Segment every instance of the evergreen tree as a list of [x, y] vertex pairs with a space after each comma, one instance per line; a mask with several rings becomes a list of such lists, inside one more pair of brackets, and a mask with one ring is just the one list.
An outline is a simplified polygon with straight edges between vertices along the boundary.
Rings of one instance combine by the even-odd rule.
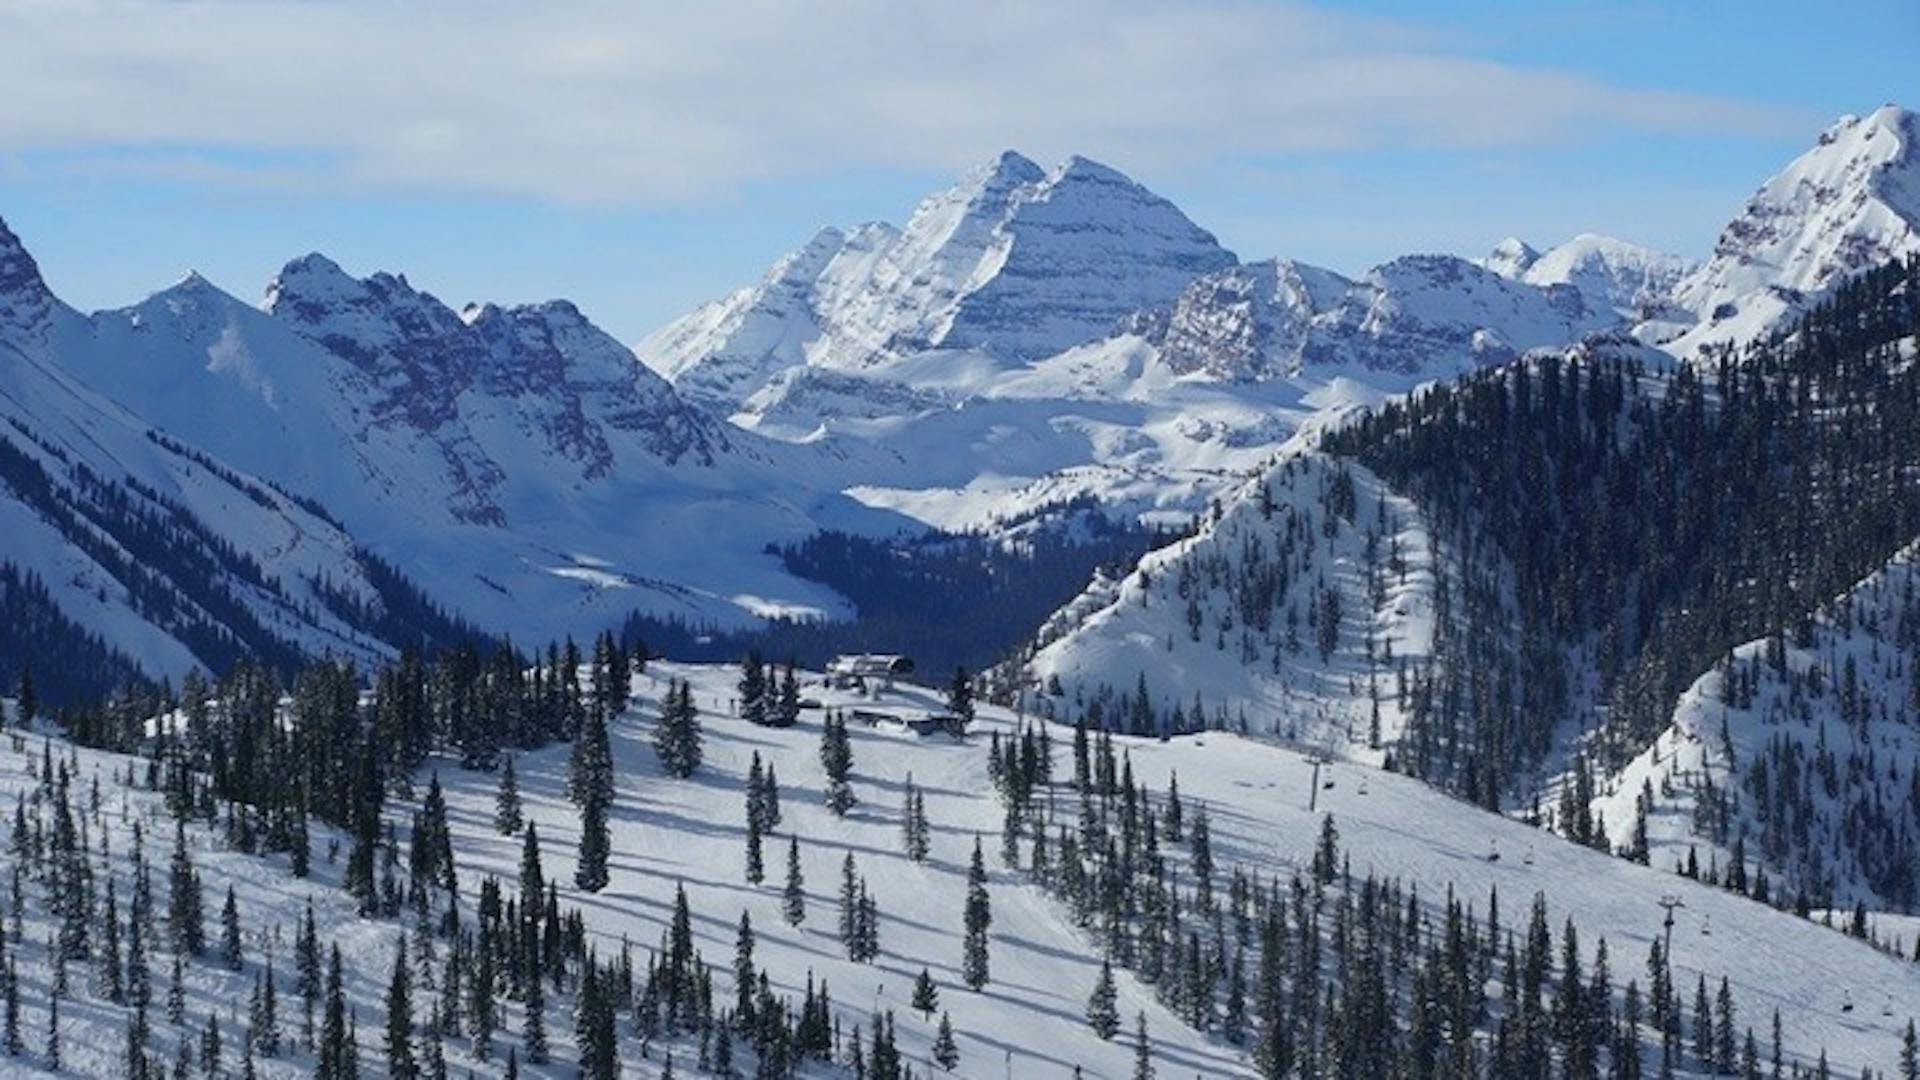
[[839, 896], [839, 936], [851, 959], [858, 960], [860, 951], [858, 942], [859, 918], [858, 905], [860, 884], [853, 855], [849, 851], [843, 860], [841, 889]]
[[6, 974], [4, 989], [4, 1045], [7, 1055], [16, 1057], [23, 1053], [24, 1047], [20, 1025], [20, 1003], [17, 961], [9, 959]]
[[406, 939], [403, 931], [398, 943], [386, 999], [387, 1020], [386, 1033], [386, 1050], [389, 1075], [395, 1080], [416, 1080], [418, 1070], [413, 1051], [413, 1020]]
[[703, 756], [701, 730], [689, 683], [681, 681], [670, 685], [662, 704], [662, 711], [654, 732], [654, 748], [663, 768], [669, 775], [679, 778], [689, 777], [699, 768]]
[[[23, 727], [29, 725], [37, 714], [39, 706], [38, 697], [33, 678], [31, 665], [23, 665], [18, 677], [14, 715], [13, 719], [16, 724]], [[0, 723], [5, 720], [5, 716], [0, 716]]]
[[574, 884], [586, 892], [596, 892], [605, 887], [609, 879], [607, 864], [611, 845], [608, 819], [614, 795], [614, 780], [605, 709], [590, 709], [571, 759], [570, 791], [581, 812], [582, 836]]
[[303, 1038], [310, 1047], [315, 1043], [314, 1012], [322, 987], [322, 963], [312, 902], [309, 898], [296, 940], [295, 952], [296, 966], [296, 989], [301, 997], [304, 1018]]
[[932, 1058], [946, 1071], [950, 1072], [959, 1064], [960, 1057], [949, 1014], [943, 1012], [935, 1040], [932, 1046]]
[[783, 917], [790, 926], [798, 927], [805, 921], [806, 903], [797, 837], [790, 837], [786, 866], [786, 878], [783, 890]]
[[746, 851], [745, 874], [747, 882], [757, 886], [764, 881], [763, 845], [760, 820], [749, 805], [746, 824]]
[[222, 934], [222, 960], [230, 970], [239, 970], [242, 964], [242, 937], [234, 887], [230, 884], [227, 890], [221, 914]]
[[[537, 972], [523, 978], [523, 1005], [524, 1013], [523, 1036], [527, 1061], [531, 1065], [541, 1065], [548, 1062], [550, 1054], [546, 1032], [544, 982]], [[514, 1060], [510, 1053], [510, 1063]]]
[[[184, 1022], [185, 998], [184, 962], [182, 953], [174, 952], [166, 1006], [166, 1011], [169, 1022], [178, 1025]], [[64, 964], [59, 971], [59, 977], [64, 977]], [[59, 989], [58, 982], [55, 989]]]
[[497, 791], [494, 826], [501, 835], [511, 835], [519, 831], [524, 822], [522, 802], [519, 793], [514, 758], [510, 754], [504, 761]]
[[586, 966], [579, 997], [579, 1060], [582, 1076], [590, 1080], [616, 1080], [619, 1070], [619, 1059], [615, 1026], [615, 1014], [605, 981], [605, 974], [599, 970], [598, 964], [590, 959]]
[[986, 885], [986, 874], [979, 840], [976, 836], [968, 877], [967, 894], [964, 911], [964, 934], [962, 972], [963, 980], [969, 988], [978, 991], [989, 981], [988, 943], [987, 933], [991, 920], [990, 903]]
[[209, 1012], [201, 1041], [201, 1060], [206, 1080], [215, 1080], [224, 1075], [223, 1062], [223, 1043], [217, 1016]]
[[755, 969], [753, 955], [755, 940], [748, 913], [743, 909], [737, 931], [734, 966], [733, 970], [736, 995], [736, 1014], [745, 1022], [750, 1022], [754, 1014]]
[[928, 968], [923, 966], [915, 981], [912, 993], [911, 1007], [922, 1014], [923, 1018], [930, 1019], [934, 1011], [938, 1009], [938, 991]]
[[930, 853], [931, 831], [925, 809], [924, 794], [914, 783], [910, 772], [906, 779], [903, 797], [903, 843], [906, 854], [915, 862], [924, 862]]
[[1091, 1028], [1104, 1040], [1111, 1040], [1119, 1030], [1120, 1021], [1117, 1009], [1117, 990], [1110, 962], [1103, 959], [1100, 975], [1087, 1003], [1086, 1018]]
[[608, 804], [601, 797], [589, 798], [582, 808], [582, 836], [575, 878], [575, 886], [589, 893], [601, 891], [609, 882], [608, 860], [611, 848], [610, 830], [607, 818]]
[[525, 830], [519, 876], [522, 915], [530, 924], [537, 918], [538, 904], [546, 889], [542, 867], [540, 848], [536, 824], [529, 822]]
[[270, 957], [266, 967], [258, 981], [258, 996], [250, 1010], [250, 1031], [261, 1056], [276, 1057], [280, 1053], [281, 1037], [278, 1016], [277, 990], [272, 961]]
[[853, 762], [852, 748], [844, 717], [839, 711], [828, 713], [823, 725], [819, 755], [827, 780], [825, 795], [826, 806], [837, 816], [844, 816], [857, 801], [849, 780]]
[[739, 702], [739, 717], [753, 724], [764, 725], [767, 721], [767, 677], [760, 654], [756, 651], [749, 651], [742, 661], [741, 676], [738, 684]]
[[1322, 827], [1312, 863], [1313, 878], [1321, 885], [1331, 885], [1339, 875], [1339, 860], [1338, 833], [1332, 814], [1323, 815]]
[[1715, 1035], [1715, 1063], [1718, 1073], [1731, 1075], [1736, 1066], [1736, 1015], [1728, 979], [1722, 976], [1716, 1000]]
[[972, 681], [965, 667], [963, 666], [956, 669], [948, 690], [947, 708], [951, 714], [965, 722], [971, 722], [975, 714]]
[[169, 872], [168, 932], [175, 952], [198, 957], [204, 948], [204, 927], [200, 880], [187, 851], [184, 821], [176, 824], [176, 841]]
[[347, 1076], [348, 1048], [348, 1035], [346, 1009], [342, 984], [342, 961], [339, 947], [336, 942], [331, 949], [326, 983], [324, 1016], [318, 1053], [319, 1063], [317, 1075], [321, 1080], [342, 1080]]
[[1145, 1015], [1143, 1011], [1137, 1014], [1135, 1066], [1133, 1072], [1133, 1080], [1153, 1080], [1155, 1072], [1152, 1062]]
[[789, 727], [798, 722], [800, 710], [800, 689], [793, 662], [789, 660], [785, 667], [772, 713], [772, 719], [778, 726]]

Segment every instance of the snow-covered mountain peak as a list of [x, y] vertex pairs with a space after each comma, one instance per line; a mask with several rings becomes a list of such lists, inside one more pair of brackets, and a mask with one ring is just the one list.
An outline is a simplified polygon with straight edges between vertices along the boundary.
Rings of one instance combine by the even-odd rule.
[[1123, 185], [1131, 187], [1142, 187], [1117, 169], [1078, 154], [1069, 156], [1048, 175], [1047, 184], [1055, 186], [1065, 183], [1106, 183]]
[[1398, 376], [1442, 374], [1478, 364], [1507, 361], [1532, 348], [1564, 344], [1619, 322], [1604, 306], [1591, 305], [1580, 290], [1564, 284], [1537, 285], [1504, 277], [1479, 263], [1449, 255], [1409, 255], [1373, 268], [1359, 281], [1287, 259], [1238, 266], [1196, 279], [1173, 305], [1157, 335], [1167, 363], [1175, 371], [1234, 381], [1255, 381], [1290, 376], [1311, 367], [1355, 369]]
[[28, 289], [45, 290], [37, 264], [18, 237], [13, 233], [4, 220], [0, 218], [0, 293], [13, 293]]
[[1517, 237], [1508, 237], [1497, 244], [1480, 263], [1487, 269], [1506, 278], [1519, 278], [1541, 255], [1536, 249]]
[[279, 314], [285, 309], [297, 309], [308, 305], [331, 306], [345, 299], [362, 295], [364, 291], [359, 281], [351, 277], [335, 262], [323, 254], [313, 252], [288, 261], [268, 285], [263, 306], [269, 312]]
[[183, 340], [196, 336], [199, 327], [234, 322], [236, 309], [247, 308], [245, 304], [198, 273], [191, 271], [171, 285], [151, 294], [136, 304], [120, 309], [95, 313], [91, 318], [94, 323], [122, 322], [144, 331], [161, 330], [174, 338]]
[[1518, 278], [1541, 288], [1564, 284], [1578, 290], [1593, 310], [1612, 310], [1624, 318], [1641, 318], [1664, 303], [1677, 283], [1693, 268], [1683, 257], [1602, 235], [1582, 233], [1548, 251], [1536, 255]]
[[982, 194], [1008, 192], [1022, 185], [1039, 182], [1046, 177], [1046, 170], [1033, 160], [1010, 148], [1002, 151], [992, 159], [968, 171], [952, 191], [958, 192], [976, 192]]
[[890, 366], [930, 350], [968, 351], [1016, 366], [1109, 335], [1124, 318], [1143, 309], [1165, 307], [1193, 277], [1235, 264], [1235, 257], [1170, 203], [1109, 166], [1076, 156], [1047, 171], [1015, 151], [1005, 151], [919, 203], [903, 229], [875, 223], [848, 230], [822, 229], [805, 245], [776, 262], [757, 284], [707, 305], [646, 338], [636, 349], [646, 364], [667, 375], [684, 395], [729, 413], [795, 365], [861, 372]]
[[1705, 346], [1742, 341], [1769, 332], [1857, 273], [1920, 249], [1920, 124], [1912, 110], [1889, 104], [1864, 117], [1846, 116], [1827, 129], [1812, 147], [1762, 186], [1720, 234], [1710, 259], [1676, 286], [1675, 301], [1699, 321], [1669, 346], [1682, 355], [1692, 355]]
[[51, 321], [64, 307], [44, 282], [37, 263], [17, 236], [0, 219], [0, 329], [22, 341], [43, 339]]

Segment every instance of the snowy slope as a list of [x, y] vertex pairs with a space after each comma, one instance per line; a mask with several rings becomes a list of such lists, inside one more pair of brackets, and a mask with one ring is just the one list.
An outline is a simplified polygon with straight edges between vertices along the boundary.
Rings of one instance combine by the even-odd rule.
[[1402, 730], [1406, 668], [1426, 662], [1432, 649], [1434, 606], [1431, 545], [1418, 511], [1363, 470], [1310, 453], [1292, 453], [1235, 492], [1195, 536], [1150, 554], [1122, 581], [1100, 580], [1042, 629], [1028, 671], [1037, 684], [1060, 692], [1044, 706], [1063, 718], [1079, 715], [1093, 702], [1118, 730], [1139, 730], [1137, 691], [1144, 681], [1153, 717], [1147, 730], [1221, 728], [1276, 736], [1287, 742], [1377, 763]]
[[[0, 328], [0, 438], [0, 534], [7, 537], [0, 559], [39, 576], [66, 617], [126, 654], [150, 675], [177, 677], [193, 666], [225, 665], [237, 649], [269, 655], [330, 652], [364, 659], [391, 653], [390, 628], [377, 625], [390, 600], [353, 537], [315, 507], [209, 456], [201, 448], [163, 433], [42, 359], [90, 336], [87, 320], [54, 298], [13, 236], [0, 224], [0, 303], [7, 321]], [[363, 612], [340, 606], [342, 600], [366, 606]]]
[[183, 433], [211, 453], [325, 506], [351, 536], [416, 578], [438, 602], [487, 629], [558, 636], [616, 622], [636, 609], [731, 624], [752, 620], [770, 605], [799, 612], [841, 612], [845, 607], [833, 593], [787, 576], [763, 547], [826, 527], [890, 527], [894, 521], [839, 495], [850, 474], [870, 472], [861, 448], [777, 443], [737, 431], [690, 404], [566, 301], [509, 308], [480, 304], [461, 315], [396, 275], [353, 278], [321, 255], [291, 261], [269, 288], [266, 311], [240, 301], [195, 274], [132, 307], [82, 317], [59, 305], [45, 328], [17, 316], [1, 335], [165, 432]]
[[[185, 1024], [176, 1026], [167, 1019], [164, 1004], [171, 985], [171, 952], [164, 944], [168, 862], [174, 850], [175, 829], [161, 794], [133, 780], [147, 768], [141, 759], [75, 748], [56, 738], [46, 745], [37, 737], [16, 742], [0, 753], [0, 798], [7, 805], [31, 804], [51, 822], [53, 797], [42, 788], [39, 768], [44, 750], [69, 767], [72, 807], [96, 852], [94, 886], [103, 896], [111, 877], [123, 919], [134, 892], [134, 829], [139, 828], [155, 891], [160, 937], [148, 943], [153, 990], [151, 1051], [170, 1064], [184, 1036], [198, 1059], [202, 1034], [210, 1017], [220, 1024], [225, 1072], [238, 1077], [250, 995], [270, 953], [283, 991], [278, 1019], [289, 1042], [301, 1031], [299, 1000], [291, 991], [294, 934], [310, 901], [321, 941], [340, 945], [348, 1000], [364, 1019], [379, 1016], [400, 927], [356, 917], [352, 899], [338, 887], [342, 866], [324, 859], [324, 847], [339, 835], [316, 827], [312, 878], [294, 879], [285, 856], [262, 858], [229, 849], [214, 829], [197, 822], [186, 829], [187, 852], [200, 876], [210, 941], [218, 942], [220, 905], [230, 885], [235, 891], [248, 962], [237, 972], [210, 958], [184, 965]], [[90, 963], [82, 960], [69, 963], [70, 997], [60, 1005], [63, 1076], [124, 1076], [127, 1007], [108, 1002]], [[21, 1030], [26, 1052], [20, 1058], [0, 1057], [0, 1070], [12, 1075], [53, 1075], [45, 1056], [53, 973], [46, 951], [58, 923], [42, 900], [42, 882], [29, 879], [22, 939], [7, 943], [20, 975]], [[257, 1074], [267, 1079], [311, 1076], [312, 1055], [292, 1052], [256, 1061]], [[101, 796], [96, 804], [90, 794], [96, 784]], [[363, 1040], [375, 1033], [363, 1023]]]
[[1615, 845], [1630, 843], [1630, 827], [1644, 801], [1652, 865], [1674, 866], [1692, 850], [1701, 867], [1728, 867], [1736, 844], [1747, 859], [1749, 879], [1764, 865], [1777, 895], [1790, 899], [1803, 888], [1816, 906], [1914, 911], [1920, 904], [1915, 837], [1920, 834], [1920, 741], [1914, 721], [1920, 690], [1913, 668], [1920, 625], [1920, 550], [1910, 548], [1822, 610], [1804, 637], [1749, 642], [1693, 684], [1676, 707], [1672, 728], [1608, 782], [1593, 804], [1611, 824]]
[[1920, 126], [1912, 110], [1889, 104], [1864, 117], [1846, 116], [1822, 133], [1816, 145], [1766, 182], [1720, 234], [1711, 257], [1677, 285], [1672, 298], [1691, 318], [1685, 323], [1657, 319], [1641, 331], [1681, 357], [1691, 357], [1711, 346], [1735, 344], [1769, 332], [1840, 283], [1863, 270], [1920, 251]]
[[[1131, 1040], [1100, 1041], [1081, 1017], [1098, 969], [1098, 944], [1061, 905], [989, 856], [991, 982], [978, 994], [959, 985], [960, 904], [973, 837], [996, 835], [1003, 815], [986, 770], [986, 732], [1013, 734], [1015, 717], [988, 706], [966, 744], [853, 725], [855, 810], [842, 820], [821, 806], [818, 712], [788, 730], [753, 727], [725, 715], [737, 672], [731, 668], [656, 664], [634, 681], [638, 700], [611, 728], [617, 785], [611, 884], [591, 896], [571, 888], [578, 815], [565, 795], [566, 747], [533, 752], [518, 759], [527, 816], [539, 827], [547, 879], [557, 882], [562, 910], [578, 905], [603, 957], [630, 940], [643, 957], [666, 928], [676, 887], [688, 891], [696, 947], [713, 966], [717, 998], [732, 998], [728, 962], [740, 913], [752, 917], [758, 962], [779, 993], [799, 994], [809, 978], [829, 983], [841, 1027], [868, 1026], [875, 1007], [896, 1011], [901, 1045], [918, 1072], [925, 1068], [933, 1029], [907, 1006], [913, 975], [928, 966], [958, 1035], [961, 1076], [1066, 1076], [1077, 1065], [1089, 1079], [1132, 1075]], [[1321, 769], [1291, 750], [1218, 732], [1170, 741], [1117, 739], [1134, 777], [1161, 793], [1177, 773], [1187, 807], [1209, 810], [1216, 862], [1268, 880], [1306, 873], [1323, 813], [1334, 815], [1354, 873], [1398, 878], [1432, 906], [1451, 892], [1480, 908], [1494, 888], [1510, 921], [1540, 892], [1553, 925], [1571, 916], [1589, 956], [1601, 936], [1610, 943], [1617, 993], [1660, 931], [1658, 899], [1669, 894], [1685, 902], [1672, 938], [1676, 984], [1728, 976], [1739, 1021], [1762, 1033], [1778, 1008], [1788, 1060], [1809, 1065], [1823, 1050], [1842, 1076], [1892, 1067], [1905, 1018], [1920, 1012], [1920, 978], [1909, 964], [1817, 925], [1716, 890], [1575, 846], [1447, 798], [1408, 778], [1345, 763]], [[233, 1068], [248, 990], [270, 949], [281, 980], [290, 978], [293, 921], [311, 897], [324, 940], [339, 941], [346, 960], [348, 1000], [359, 1014], [364, 1074], [383, 1076], [381, 991], [392, 964], [398, 923], [358, 919], [336, 884], [342, 864], [322, 857], [332, 833], [316, 831], [313, 880], [292, 879], [281, 856], [263, 860], [231, 852], [197, 825], [187, 835], [212, 916], [229, 882], [238, 892], [249, 959], [237, 974], [207, 962], [188, 966], [187, 1018], [196, 1034], [209, 1013], [220, 1015]], [[76, 803], [97, 777], [104, 798], [86, 821], [123, 898], [130, 895], [131, 822], [143, 821], [163, 912], [171, 834], [160, 796], [130, 781], [145, 767], [135, 759], [77, 751]], [[464, 903], [473, 903], [485, 874], [514, 881], [522, 842], [493, 831], [494, 777], [441, 765]], [[1160, 1075], [1253, 1076], [1243, 1052], [1182, 1026], [1136, 978], [1119, 972], [1120, 1013], [1146, 1013]], [[76, 967], [74, 998], [62, 1004], [64, 1055], [70, 1068], [105, 1074], [121, 1059], [126, 1008], [105, 1003]], [[670, 678], [689, 679], [706, 728], [706, 765], [689, 781], [667, 779], [648, 745], [658, 697]], [[744, 882], [744, 775], [755, 752], [780, 775], [782, 825], [768, 846], [769, 882], [757, 887]], [[833, 929], [840, 860], [851, 851], [876, 896], [881, 954], [872, 966], [846, 961]], [[29, 1068], [42, 1048], [50, 970], [44, 955], [52, 920], [29, 909], [24, 942], [8, 946], [20, 965]], [[901, 854], [900, 796], [909, 773], [925, 795], [933, 831], [931, 859], [918, 865]], [[808, 911], [798, 929], [782, 921], [780, 884], [786, 836], [799, 838]], [[33, 792], [38, 742], [0, 748], [0, 798]], [[532, 1075], [573, 1075], [570, 1024], [550, 999], [555, 1064]], [[620, 1022], [626, 1076], [657, 1076], [661, 1046], [642, 1061], [629, 1024]], [[260, 1065], [265, 1076], [306, 1075], [312, 1058], [296, 1048]], [[447, 1041], [451, 1066], [497, 1076], [505, 1061], [475, 1062], [459, 1036]], [[880, 707], [911, 711], [936, 705], [936, 697], [905, 687], [884, 696]], [[519, 1044], [519, 1007], [505, 1003], [496, 1052]], [[167, 1057], [180, 1032], [156, 1008], [153, 1050]], [[298, 1032], [297, 1001], [282, 982], [282, 1028]], [[851, 693], [817, 691], [830, 708], [861, 703]], [[166, 986], [168, 954], [158, 949], [156, 988]], [[403, 822], [415, 804], [394, 800], [387, 815]], [[433, 994], [416, 984], [416, 1020]], [[1056, 775], [1070, 773], [1063, 732]], [[1063, 790], [1057, 812], [1070, 821], [1073, 799]], [[692, 1048], [679, 1045], [679, 1071], [686, 1071]], [[807, 1076], [847, 1075], [817, 1066]]]

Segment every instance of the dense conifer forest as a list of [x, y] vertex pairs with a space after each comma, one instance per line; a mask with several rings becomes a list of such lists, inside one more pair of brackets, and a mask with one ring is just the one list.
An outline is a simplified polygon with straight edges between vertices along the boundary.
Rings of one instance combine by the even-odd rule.
[[1570, 360], [1545, 358], [1485, 372], [1384, 407], [1326, 439], [1326, 450], [1361, 461], [1415, 501], [1433, 522], [1448, 563], [1435, 664], [1413, 686], [1413, 721], [1400, 762], [1489, 805], [1518, 789], [1507, 782], [1542, 763], [1565, 722], [1589, 734], [1583, 750], [1605, 766], [1623, 763], [1667, 723], [1679, 691], [1740, 642], [1805, 633], [1815, 608], [1872, 571], [1920, 532], [1920, 375], [1909, 350], [1920, 325], [1920, 265], [1909, 261], [1865, 274], [1778, 337], [1698, 367], [1658, 368], [1600, 346]]

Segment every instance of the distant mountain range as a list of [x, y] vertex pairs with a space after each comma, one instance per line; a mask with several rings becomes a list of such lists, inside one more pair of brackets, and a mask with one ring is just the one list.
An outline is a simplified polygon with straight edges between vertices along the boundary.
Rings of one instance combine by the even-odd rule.
[[320, 254], [291, 260], [255, 306], [194, 275], [130, 307], [83, 315], [50, 293], [22, 242], [0, 225], [1, 515], [12, 522], [1, 561], [42, 584], [56, 616], [150, 675], [173, 675], [253, 650], [374, 656], [463, 622], [528, 638], [590, 633], [636, 610], [735, 627], [769, 615], [847, 616], [848, 605], [824, 586], [795, 577], [766, 548], [828, 527], [877, 535], [929, 526], [984, 530], [1090, 494], [1111, 514], [1184, 522], [1298, 436], [1433, 379], [1581, 341], [1608, 341], [1689, 358], [1768, 332], [1861, 270], [1919, 247], [1914, 115], [1892, 106], [1841, 122], [1754, 197], [1702, 264], [1590, 235], [1542, 252], [1509, 240], [1484, 259], [1407, 255], [1354, 278], [1281, 258], [1244, 263], [1173, 205], [1111, 168], [1076, 157], [1050, 170], [1006, 152], [920, 205], [906, 224], [825, 229], [753, 284], [670, 323], [630, 350], [568, 303], [453, 308], [391, 273], [356, 278]]

